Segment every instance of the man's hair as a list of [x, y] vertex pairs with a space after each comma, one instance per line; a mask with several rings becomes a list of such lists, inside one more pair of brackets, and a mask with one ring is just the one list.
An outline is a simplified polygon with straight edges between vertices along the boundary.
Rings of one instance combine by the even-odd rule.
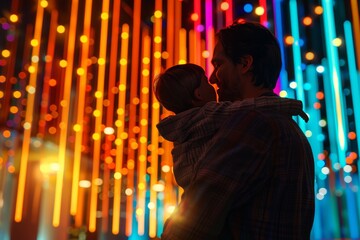
[[199, 87], [201, 83], [201, 79], [204, 74], [204, 70], [200, 66], [193, 64], [186, 64], [176, 65], [169, 68], [163, 73], [159, 74], [154, 81], [154, 92], [155, 96], [162, 105], [167, 109], [177, 114], [178, 113], [189, 109], [193, 107], [194, 93], [195, 89]]
[[260, 86], [274, 89], [280, 72], [282, 63], [281, 60], [281, 55], [279, 43], [273, 34], [265, 27], [258, 23], [245, 21], [235, 21], [232, 25], [220, 30], [217, 34], [217, 38], [221, 43], [227, 56], [231, 59], [233, 63], [240, 63], [243, 56], [248, 55], [253, 56], [253, 66], [252, 71], [254, 75], [253, 83], [257, 86]]

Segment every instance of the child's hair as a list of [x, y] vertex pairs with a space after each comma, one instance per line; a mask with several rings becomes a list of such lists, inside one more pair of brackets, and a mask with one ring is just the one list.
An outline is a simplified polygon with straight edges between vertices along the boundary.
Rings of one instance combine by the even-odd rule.
[[175, 113], [176, 114], [183, 111], [187, 110], [193, 107], [194, 93], [195, 89], [199, 87], [201, 83], [201, 77], [205, 74], [204, 70], [200, 66], [193, 64], [186, 64], [176, 65], [169, 68], [163, 73], [157, 76], [154, 81], [154, 93], [159, 102], [167, 109]]

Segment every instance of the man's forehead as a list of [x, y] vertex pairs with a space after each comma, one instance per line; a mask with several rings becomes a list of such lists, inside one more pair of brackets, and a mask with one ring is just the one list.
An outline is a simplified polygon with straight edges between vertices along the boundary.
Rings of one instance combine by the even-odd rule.
[[220, 61], [225, 57], [226, 57], [225, 54], [222, 44], [218, 41], [215, 46], [214, 49], [213, 56], [211, 61], [212, 63]]

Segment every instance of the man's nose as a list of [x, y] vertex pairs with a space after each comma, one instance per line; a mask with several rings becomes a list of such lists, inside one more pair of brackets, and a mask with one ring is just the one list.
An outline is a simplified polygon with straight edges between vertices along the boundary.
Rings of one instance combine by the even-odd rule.
[[216, 76], [215, 72], [214, 70], [210, 76], [209, 81], [211, 84], [217, 84], [218, 82], [218, 80]]

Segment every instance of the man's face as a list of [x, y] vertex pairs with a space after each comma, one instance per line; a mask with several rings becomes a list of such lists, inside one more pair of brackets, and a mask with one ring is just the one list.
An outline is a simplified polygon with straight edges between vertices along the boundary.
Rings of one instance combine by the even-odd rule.
[[216, 84], [218, 88], [217, 93], [218, 93], [219, 101], [233, 101], [241, 99], [241, 82], [240, 75], [237, 69], [237, 64], [232, 63], [231, 59], [226, 56], [224, 49], [220, 41], [217, 41], [214, 50], [212, 61], [213, 67], [214, 65], [214, 70], [209, 79], [212, 84]]

